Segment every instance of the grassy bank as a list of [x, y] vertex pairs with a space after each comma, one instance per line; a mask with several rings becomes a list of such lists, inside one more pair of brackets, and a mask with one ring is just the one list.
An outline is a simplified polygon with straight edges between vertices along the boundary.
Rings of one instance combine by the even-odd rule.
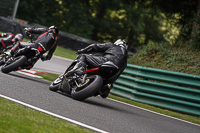
[[199, 49], [189, 48], [187, 47], [189, 46], [175, 47], [165, 43], [160, 43], [162, 44], [150, 44], [144, 47], [140, 50], [132, 57], [129, 58], [128, 63], [142, 66], [160, 69], [172, 71], [181, 72], [191, 74], [200, 75], [200, 51]]
[[2, 98], [0, 98], [0, 133], [81, 133], [91, 133], [92, 131], [86, 129], [78, 126], [74, 124], [71, 124], [65, 121], [43, 113], [38, 111], [33, 110], [24, 106], [18, 104]]
[[[130, 58], [129, 56], [128, 63], [132, 64], [137, 65], [154, 68], [166, 70], [191, 74], [200, 75], [200, 50], [198, 49], [193, 49], [186, 47], [182, 46], [182, 48], [174, 47], [165, 43], [160, 43], [162, 44], [150, 44], [146, 46], [145, 46], [131, 57]], [[54, 54], [55, 55], [71, 59], [75, 59], [77, 55], [76, 56], [76, 51], [71, 50], [60, 47], [57, 47], [57, 48]]]
[[74, 60], [75, 58], [76, 60], [76, 55], [77, 57], [76, 51], [75, 51], [68, 49], [63, 48], [58, 46], [55, 51], [54, 54], [54, 55], [59, 56], [70, 59]]

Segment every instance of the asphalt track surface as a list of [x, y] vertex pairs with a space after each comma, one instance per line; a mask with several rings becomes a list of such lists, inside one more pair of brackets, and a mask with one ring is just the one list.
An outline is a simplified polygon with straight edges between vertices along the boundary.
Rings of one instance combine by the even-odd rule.
[[68, 96], [62, 94], [58, 92], [52, 92], [48, 89], [50, 82], [35, 78], [25, 76], [16, 72], [12, 72], [8, 74], [4, 74], [0, 71], [0, 94], [40, 108], [62, 116], [91, 126], [102, 130], [107, 132], [116, 133], [199, 133], [200, 129], [199, 125], [194, 124], [168, 117], [148, 111], [132, 106], [108, 99], [104, 99], [100, 97], [95, 97], [89, 98], [82, 102], [74, 100]]
[[56, 56], [53, 56], [51, 60], [45, 61], [44, 62], [40, 60], [38, 60], [38, 62], [34, 65], [33, 69], [42, 71], [54, 73], [58, 74], [62, 74], [71, 63], [73, 60], [68, 59]]

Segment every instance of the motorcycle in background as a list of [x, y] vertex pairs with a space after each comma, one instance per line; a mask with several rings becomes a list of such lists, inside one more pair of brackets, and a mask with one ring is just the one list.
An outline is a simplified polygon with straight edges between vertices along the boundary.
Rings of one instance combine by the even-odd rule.
[[[6, 53], [8, 52], [4, 52], [4, 54], [0, 59], [1, 71], [4, 73], [8, 73], [12, 71], [16, 71], [22, 69], [29, 69], [29, 67], [31, 64], [39, 59], [41, 55], [40, 56], [40, 51], [38, 49], [32, 48], [28, 48], [30, 49], [25, 49], [22, 53], [18, 54], [17, 54], [14, 56], [8, 56], [10, 55]], [[33, 43], [32, 35], [27, 32], [27, 36], [32, 40], [29, 42], [28, 43]], [[19, 42], [25, 45], [27, 44], [27, 42]]]

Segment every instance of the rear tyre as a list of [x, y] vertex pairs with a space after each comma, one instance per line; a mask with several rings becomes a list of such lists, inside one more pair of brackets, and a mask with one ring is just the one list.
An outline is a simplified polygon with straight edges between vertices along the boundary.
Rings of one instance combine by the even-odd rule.
[[16, 70], [21, 66], [27, 61], [27, 57], [23, 55], [21, 56], [16, 57], [12, 63], [8, 64], [7, 63], [2, 66], [1, 71], [4, 73], [8, 73], [14, 70]]
[[86, 99], [87, 98], [92, 96], [98, 91], [99, 91], [103, 84], [103, 80], [102, 80], [101, 76], [97, 75], [90, 75], [92, 76], [88, 76], [86, 80], [86, 82], [81, 85], [78, 86], [81, 86], [74, 89], [72, 89], [71, 95], [73, 99], [81, 101]]

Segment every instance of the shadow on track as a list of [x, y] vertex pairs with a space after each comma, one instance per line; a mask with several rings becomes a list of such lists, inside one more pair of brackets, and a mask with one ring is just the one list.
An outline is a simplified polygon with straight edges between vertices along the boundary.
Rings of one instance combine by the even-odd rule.
[[[121, 108], [124, 106], [114, 106], [117, 104], [113, 104], [109, 102], [110, 103], [106, 102], [101, 103], [101, 101], [97, 100], [99, 101], [91, 99], [87, 99], [81, 102], [85, 102], [83, 103], [88, 104], [101, 107], [103, 108], [107, 108], [108, 109], [117, 111], [123, 113], [121, 112], [126, 113], [133, 115], [135, 115], [139, 116], [140, 115], [136, 112], [131, 111], [133, 110], [125, 110], [125, 108]], [[109, 99], [104, 99], [100, 98], [103, 100], [107, 100]], [[142, 117], [141, 114], [140, 116]]]
[[[75, 100], [75, 101], [85, 104], [96, 106], [98, 107], [107, 109], [112, 110], [119, 111], [117, 112], [124, 113], [134, 115], [140, 116], [143, 117], [136, 112], [134, 112], [131, 110], [125, 110], [125, 106], [124, 109], [123, 106], [114, 106], [117, 104], [112, 104], [113, 101], [111, 101], [111, 103], [109, 99], [104, 99], [98, 96], [94, 97], [91, 97], [82, 101], [79, 101]], [[70, 95], [62, 92], [60, 91], [58, 91], [53, 93], [56, 93], [71, 99], [74, 100]], [[104, 101], [106, 102], [101, 102]], [[109, 102], [107, 101], [109, 100]], [[128, 105], [124, 105], [126, 106]]]

